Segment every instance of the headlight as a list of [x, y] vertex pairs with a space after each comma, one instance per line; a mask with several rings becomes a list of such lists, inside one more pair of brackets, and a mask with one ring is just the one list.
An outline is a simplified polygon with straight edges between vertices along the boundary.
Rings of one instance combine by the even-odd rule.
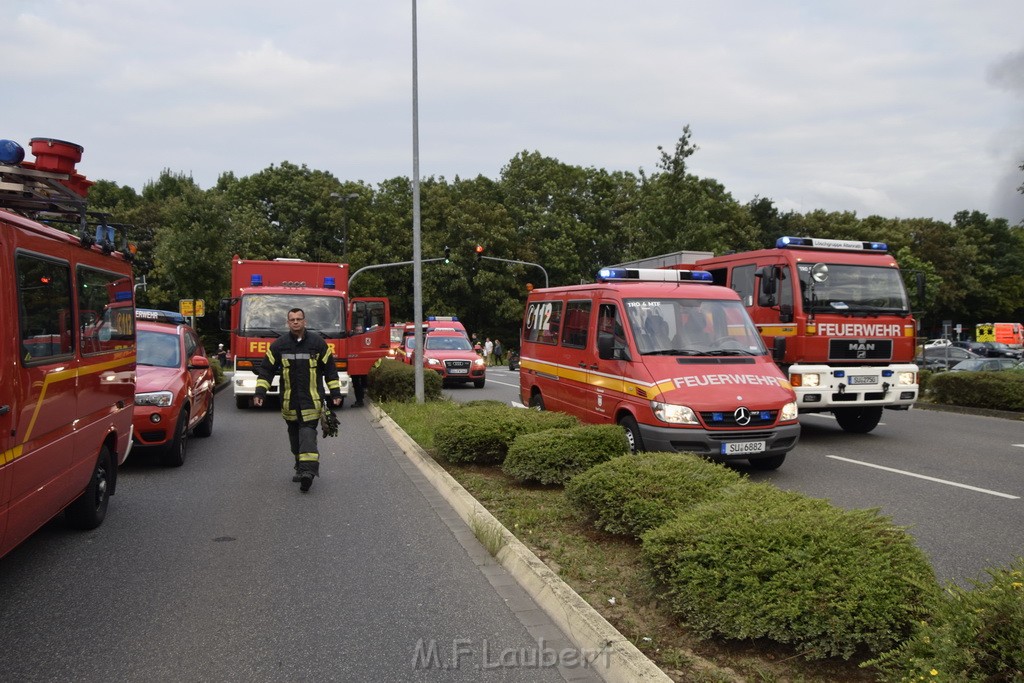
[[691, 424], [693, 425], [700, 424], [694, 412], [689, 407], [652, 401], [651, 406], [656, 417], [663, 422], [674, 424]]
[[915, 373], [911, 372], [899, 372], [897, 378], [897, 384], [907, 386], [915, 384]]
[[173, 404], [173, 394], [168, 391], [161, 391], [157, 392], [140, 393], [135, 395], [135, 403], [138, 405], [147, 406], [168, 407]]
[[814, 387], [818, 387], [820, 384], [820, 375], [816, 373], [808, 373], [804, 374], [796, 374], [792, 376], [791, 380], [792, 386]]
[[479, 367], [484, 367], [486, 364], [484, 359], [480, 358], [474, 360], [474, 365], [478, 366]]
[[440, 360], [433, 358], [427, 358], [426, 361], [428, 365], [433, 366], [437, 366], [441, 365], [441, 364]]
[[789, 421], [796, 420], [798, 416], [797, 402], [791, 402], [786, 404], [785, 404], [780, 412], [779, 419], [781, 421]]

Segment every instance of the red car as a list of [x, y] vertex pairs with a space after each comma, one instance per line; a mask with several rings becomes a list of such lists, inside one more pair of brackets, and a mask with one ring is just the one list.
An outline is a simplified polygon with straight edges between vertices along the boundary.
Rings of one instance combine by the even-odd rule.
[[472, 382], [476, 388], [483, 388], [485, 384], [486, 362], [473, 349], [471, 343], [464, 335], [454, 331], [428, 332], [424, 338], [424, 368], [438, 372], [441, 376], [444, 383], [459, 383]]
[[174, 321], [176, 317], [172, 312], [155, 315], [153, 311], [141, 309], [137, 313], [137, 372], [133, 427], [135, 446], [159, 450], [161, 462], [169, 466], [181, 466], [185, 461], [189, 433], [206, 438], [213, 433], [215, 376], [205, 351], [195, 331], [189, 325], [173, 322], [154, 322], [160, 320]]

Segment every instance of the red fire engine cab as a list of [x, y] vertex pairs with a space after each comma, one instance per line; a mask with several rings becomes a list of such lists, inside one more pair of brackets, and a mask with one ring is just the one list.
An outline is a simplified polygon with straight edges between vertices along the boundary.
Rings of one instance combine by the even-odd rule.
[[[342, 394], [347, 397], [352, 377], [365, 377], [376, 360], [387, 355], [391, 347], [389, 302], [387, 298], [348, 298], [349, 264], [308, 262], [300, 259], [279, 258], [269, 261], [243, 259], [236, 255], [232, 260], [232, 296], [220, 302], [220, 326], [231, 333], [231, 349], [234, 359], [232, 383], [237, 407], [247, 409], [255, 392], [258, 367], [273, 340], [287, 332], [287, 311], [296, 307], [304, 310], [308, 328], [323, 337], [332, 351], [339, 373]], [[275, 378], [268, 395], [280, 395], [279, 378]]]
[[908, 410], [918, 398], [918, 367], [914, 364], [916, 325], [898, 264], [885, 243], [801, 237], [780, 237], [774, 248], [699, 259], [696, 266], [711, 272], [715, 283], [732, 287], [740, 296], [777, 363], [787, 375], [798, 398], [800, 413], [831, 412], [842, 430], [867, 434], [879, 424], [883, 409]]

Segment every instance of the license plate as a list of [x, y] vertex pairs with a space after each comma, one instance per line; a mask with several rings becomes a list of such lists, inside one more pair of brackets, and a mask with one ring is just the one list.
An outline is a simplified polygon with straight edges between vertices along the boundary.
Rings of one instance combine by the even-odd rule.
[[873, 375], [869, 376], [866, 375], [862, 376], [849, 376], [849, 385], [864, 385], [877, 384], [878, 380], [878, 376]]
[[468, 374], [469, 370], [467, 369], [450, 369], [452, 370], [448, 370], [449, 374]]
[[748, 442], [726, 442], [721, 444], [721, 455], [744, 455], [764, 452], [766, 448], [766, 442], [762, 441], [752, 441]]

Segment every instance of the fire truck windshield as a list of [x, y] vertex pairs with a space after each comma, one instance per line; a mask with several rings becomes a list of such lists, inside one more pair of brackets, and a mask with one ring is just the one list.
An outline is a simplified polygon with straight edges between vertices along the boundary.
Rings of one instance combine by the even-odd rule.
[[243, 336], [279, 336], [287, 332], [287, 312], [293, 308], [301, 308], [305, 313], [307, 329], [314, 330], [326, 338], [339, 338], [343, 330], [343, 299], [339, 297], [293, 294], [248, 294], [242, 297], [240, 313], [239, 333]]
[[[836, 312], [848, 314], [873, 314], [886, 313], [909, 315], [910, 311], [909, 301], [899, 270], [895, 268], [842, 264], [820, 264], [800, 263], [799, 268], [799, 279], [804, 310], [810, 312]], [[811, 269], [816, 269], [813, 277]]]

